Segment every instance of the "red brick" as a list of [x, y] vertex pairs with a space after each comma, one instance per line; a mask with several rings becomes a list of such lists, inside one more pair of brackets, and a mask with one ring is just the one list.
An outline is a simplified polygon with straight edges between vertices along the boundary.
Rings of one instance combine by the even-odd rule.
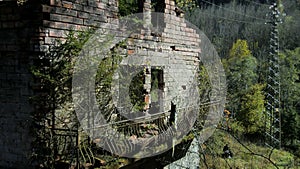
[[88, 27], [83, 25], [76, 25], [76, 30], [78, 30], [83, 31], [88, 29]]
[[127, 50], [127, 53], [130, 55], [134, 54], [135, 51], [133, 50]]
[[66, 35], [67, 31], [63, 30], [55, 29], [49, 29], [49, 36], [52, 37], [66, 37]]
[[101, 9], [104, 9], [105, 8], [105, 4], [101, 2], [99, 2], [98, 4], [97, 2], [97, 7]]
[[55, 28], [62, 29], [67, 29], [67, 24], [66, 23], [56, 22], [54, 23], [53, 24], [54, 29]]
[[104, 13], [104, 9], [95, 8], [94, 11], [94, 13], [100, 15], [104, 15], [105, 11]]
[[97, 7], [97, 2], [94, 0], [88, 0], [88, 6], [95, 7]]
[[57, 21], [61, 21], [61, 18], [62, 16], [58, 14], [50, 14], [50, 20]]
[[80, 4], [73, 4], [73, 9], [80, 11], [84, 10], [83, 9], [83, 6]]
[[45, 44], [53, 44], [56, 40], [56, 38], [46, 37], [45, 38]]
[[89, 18], [89, 13], [83, 12], [78, 12], [78, 17], [81, 18], [85, 18], [85, 19]]
[[67, 16], [61, 15], [61, 21], [69, 23], [72, 23], [73, 21], [73, 17], [69, 16]]
[[72, 23], [82, 25], [83, 23], [83, 19], [75, 18], [74, 17]]
[[50, 5], [55, 5], [55, 0], [50, 0]]
[[97, 23], [96, 22], [89, 19], [84, 19], [84, 21], [83, 25], [88, 26], [97, 26]]
[[70, 23], [66, 24], [66, 28], [69, 30], [77, 30], [77, 26], [74, 24], [68, 24]]
[[58, 8], [55, 8], [54, 12], [58, 14], [66, 15], [75, 16], [76, 18], [77, 14], [77, 11], [61, 7], [56, 7]]
[[71, 2], [63, 1], [62, 6], [66, 8], [71, 9], [73, 8], [73, 4]]
[[84, 11], [89, 13], [93, 13], [94, 9], [93, 11], [93, 7], [85, 6], [84, 7]]
[[50, 0], [50, 5], [57, 6], [62, 6], [61, 0]]

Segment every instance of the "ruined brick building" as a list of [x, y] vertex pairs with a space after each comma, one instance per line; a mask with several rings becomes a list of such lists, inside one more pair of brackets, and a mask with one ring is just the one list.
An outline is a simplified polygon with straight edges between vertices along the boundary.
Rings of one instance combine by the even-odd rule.
[[[30, 130], [32, 120], [31, 114], [34, 110], [29, 98], [35, 94], [34, 91], [37, 86], [33, 83], [30, 68], [38, 58], [40, 54], [48, 50], [55, 40], [65, 38], [67, 30], [83, 30], [89, 27], [100, 27], [104, 23], [109, 23], [118, 17], [118, 0], [30, 0], [22, 5], [17, 5], [16, 1], [10, 0], [6, 1], [0, 1], [0, 153], [0, 168], [30, 168], [28, 158], [31, 154], [32, 150], [31, 143], [32, 137]], [[156, 57], [167, 56], [163, 61], [167, 61], [170, 66], [169, 75], [179, 78], [179, 82], [167, 76], [160, 78], [161, 90], [164, 91], [164, 106], [166, 110], [171, 106], [172, 94], [174, 89], [167, 90], [167, 86], [177, 85], [176, 89], [176, 93], [187, 90], [189, 79], [183, 69], [189, 68], [193, 72], [199, 61], [199, 45], [200, 41], [199, 36], [194, 29], [188, 27], [183, 18], [183, 14], [177, 9], [173, 0], [160, 1], [165, 8], [157, 10], [173, 17], [166, 17], [158, 23], [164, 26], [159, 35], [149, 29], [139, 35], [131, 42], [139, 44], [127, 49], [128, 54], [136, 54]], [[151, 13], [146, 13], [151, 11], [151, 0], [144, 0], [142, 11], [149, 15], [148, 21], [155, 25], [155, 20], [151, 19]], [[146, 102], [150, 104], [151, 100], [146, 97]], [[143, 53], [143, 48], [147, 49], [147, 54]], [[159, 73], [161, 74], [167, 75], [166, 71]], [[187, 65], [181, 68], [183, 62]], [[161, 63], [153, 66], [159, 67]], [[149, 85], [146, 90], [150, 91]], [[162, 53], [158, 55], [154, 53]]]

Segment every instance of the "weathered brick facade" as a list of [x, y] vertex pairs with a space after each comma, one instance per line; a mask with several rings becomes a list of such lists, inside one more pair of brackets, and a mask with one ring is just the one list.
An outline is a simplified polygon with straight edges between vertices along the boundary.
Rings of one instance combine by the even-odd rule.
[[[31, 115], [33, 108], [30, 102], [30, 97], [34, 95], [35, 84], [33, 83], [30, 68], [38, 58], [41, 53], [47, 51], [52, 44], [58, 39], [64, 38], [68, 30], [83, 30], [89, 27], [99, 27], [101, 24], [109, 22], [118, 17], [118, 4], [117, 0], [30, 0], [23, 5], [18, 6], [16, 1], [0, 1], [0, 8], [0, 102], [0, 168], [30, 168], [30, 164], [29, 157], [32, 150], [31, 145], [32, 137], [30, 133], [31, 121]], [[138, 49], [143, 48], [147, 49], [147, 56], [165, 56], [171, 66], [169, 74], [178, 78], [175, 84], [181, 86], [175, 90], [185, 91], [190, 79], [183, 70], [187, 67], [181, 67], [183, 61], [192, 72], [198, 64], [199, 44], [200, 40], [198, 35], [195, 30], [187, 26], [181, 14], [176, 13], [174, 0], [165, 0], [165, 14], [171, 14], [163, 16], [163, 23], [158, 23], [164, 26], [162, 33], [158, 36], [149, 30], [141, 33], [137, 38], [133, 40], [134, 44], [132, 48], [128, 47], [128, 54], [138, 53], [140, 56], [144, 53]], [[170, 106], [170, 102], [174, 96], [172, 94], [174, 89], [166, 90], [167, 87], [174, 85], [175, 81], [170, 77], [164, 77], [166, 89], [164, 95], [168, 96], [165, 101], [167, 102], [166, 107]], [[151, 15], [151, 9], [150, 0], [145, 0], [144, 7], [145, 15]]]
[[104, 22], [108, 22], [117, 17], [118, 8], [117, 7], [117, 1], [111, 0], [95, 1], [97, 0], [82, 1], [78, 0], [74, 1], [46, 0], [44, 1], [30, 0], [19, 7], [15, 1], [1, 1], [0, 4], [0, 153], [0, 168], [31, 168], [29, 158], [31, 154], [31, 141], [32, 139], [30, 131], [31, 123], [31, 115], [33, 108], [30, 99], [34, 94], [35, 85], [32, 76], [30, 72], [30, 68], [38, 58], [40, 53], [49, 49], [49, 45], [52, 45], [56, 39], [65, 37], [68, 30], [83, 30], [88, 27], [100, 25]]
[[[200, 42], [200, 37], [187, 21], [183, 18], [183, 13], [175, 13], [176, 9], [175, 2], [167, 0], [163, 2], [162, 0], [160, 5], [165, 7], [161, 14], [160, 11], [154, 11], [151, 7], [151, 0], [145, 0], [144, 4], [143, 15], [145, 29], [142, 29], [138, 34], [128, 39], [127, 54], [136, 57], [134, 60], [143, 66], [147, 67], [146, 80], [145, 88], [147, 95], [146, 93], [145, 101], [149, 104], [145, 106], [148, 110], [151, 105], [151, 81], [151, 68], [160, 67], [163, 69], [163, 86], [159, 89], [163, 91], [162, 95], [163, 101], [160, 112], [170, 110], [171, 106], [171, 101], [176, 102], [178, 108], [187, 106], [181, 103], [183, 99], [177, 96], [188, 97], [183, 95], [188, 92], [189, 88], [196, 72], [195, 72], [198, 67], [200, 50], [199, 46]], [[128, 64], [132, 59], [130, 58], [125, 58], [121, 64]], [[151, 62], [151, 67], [147, 66], [147, 62]]]

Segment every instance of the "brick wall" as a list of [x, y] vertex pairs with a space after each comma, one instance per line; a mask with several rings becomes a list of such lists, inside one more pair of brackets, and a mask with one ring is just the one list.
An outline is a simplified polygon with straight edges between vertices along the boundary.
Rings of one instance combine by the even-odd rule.
[[[195, 70], [198, 68], [200, 51], [199, 47], [200, 41], [200, 36], [184, 18], [183, 13], [179, 14], [175, 12], [176, 8], [174, 1], [170, 0], [165, 0], [163, 5], [165, 6], [164, 14], [157, 13], [151, 9], [151, 0], [145, 0], [144, 5], [144, 11], [145, 27], [152, 27], [149, 29], [141, 30], [140, 34], [130, 40], [130, 45], [126, 48], [130, 49], [128, 52], [129, 56], [134, 55], [144, 58], [144, 66], [147, 66], [147, 61], [151, 61], [153, 67], [164, 67], [164, 83], [165, 83], [163, 95], [164, 96], [163, 103], [163, 111], [169, 111], [171, 107], [171, 101], [176, 102], [179, 108], [184, 107], [185, 103], [183, 103], [184, 97], [189, 97], [184, 95], [190, 90], [189, 86], [193, 79], [195, 74]], [[147, 92], [150, 93], [149, 83], [146, 87]], [[151, 104], [151, 94], [149, 99], [147, 99], [148, 103]], [[128, 62], [126, 59], [122, 62]], [[183, 96], [181, 98], [177, 96]]]
[[[188, 134], [181, 131], [191, 127], [193, 120], [191, 117], [196, 114], [195, 109], [191, 108], [187, 109], [186, 106], [195, 106], [197, 99], [194, 99], [193, 96], [188, 95], [190, 91], [194, 91], [190, 84], [195, 80], [196, 71], [199, 65], [200, 43], [200, 36], [193, 27], [184, 18], [183, 14], [176, 13], [176, 7], [174, 1], [170, 0], [165, 0], [163, 5], [166, 7], [163, 14], [156, 13], [151, 9], [151, 0], [145, 0], [144, 5], [144, 12], [142, 17], [144, 20], [144, 29], [130, 37], [127, 42], [127, 51], [128, 57], [123, 59], [121, 64], [127, 65], [129, 64], [138, 65], [146, 68], [145, 73], [145, 82], [144, 86], [145, 92], [145, 102], [147, 103], [145, 107], [149, 114], [167, 112], [171, 110], [171, 101], [175, 104], [177, 109], [177, 113], [182, 113], [177, 126], [180, 126], [180, 134]], [[163, 78], [164, 82], [161, 102], [160, 103], [159, 110], [152, 111], [151, 108], [154, 104], [151, 96], [151, 69], [156, 67], [160, 67], [163, 71]], [[163, 138], [164, 137], [158, 137], [156, 141], [162, 143], [161, 147], [167, 147], [170, 140], [170, 138]], [[119, 97], [124, 97], [119, 100], [128, 100], [122, 90]], [[136, 116], [145, 115], [145, 113], [140, 113]], [[120, 105], [120, 109], [128, 105]], [[128, 109], [122, 112], [130, 112]], [[135, 164], [131, 164], [133, 169]], [[157, 21], [159, 22], [158, 24], [154, 23]], [[129, 82], [127, 78], [125, 82]]]
[[27, 168], [29, 159], [31, 142], [30, 129], [30, 113], [32, 109], [29, 102], [29, 98], [33, 93], [31, 89], [32, 79], [29, 72], [29, 68], [35, 56], [35, 55], [32, 51], [36, 38], [36, 31], [38, 27], [38, 23], [41, 18], [41, 16], [36, 9], [37, 6], [35, 4], [18, 7], [13, 0], [9, 2], [0, 2], [0, 73], [0, 153], [0, 168], [8, 168], [13, 167]]
[[117, 17], [117, 0], [88, 0], [84, 1], [78, 0], [48, 0], [44, 1], [34, 0], [30, 0], [19, 7], [15, 1], [0, 1], [0, 153], [0, 168], [31, 168], [29, 158], [31, 154], [31, 143], [32, 137], [30, 133], [31, 121], [31, 114], [33, 110], [33, 106], [30, 102], [30, 97], [34, 95], [34, 84], [33, 79], [30, 73], [30, 68], [33, 64], [38, 63], [38, 59], [41, 52], [48, 50], [50, 45], [54, 45], [54, 40], [64, 38], [69, 30], [83, 30], [89, 27], [99, 26], [104, 22], [108, 22]]
[[[83, 30], [89, 27], [101, 27], [101, 24], [110, 22], [117, 17], [118, 7], [118, 0], [45, 0], [41, 1], [37, 0], [30, 0], [21, 6], [17, 6], [16, 1], [0, 2], [0, 153], [0, 168], [30, 168], [29, 162], [29, 158], [31, 151], [31, 143], [32, 137], [30, 133], [32, 106], [30, 103], [30, 97], [34, 95], [34, 84], [29, 70], [31, 65], [38, 62], [40, 53], [48, 50], [50, 46], [54, 44], [55, 40], [64, 38], [69, 30]], [[160, 36], [152, 35], [153, 31], [149, 30], [143, 31], [138, 37], [133, 40], [136, 45], [133, 45], [128, 52], [132, 54], [137, 53], [144, 55], [139, 49], [141, 47], [147, 49], [145, 56], [149, 57], [164, 56], [172, 66], [168, 69], [170, 77], [165, 77], [166, 85], [164, 94], [166, 103], [165, 108], [169, 109], [171, 100], [175, 97], [173, 93], [184, 92], [190, 80], [186, 75], [185, 68], [193, 71], [197, 65], [199, 48], [199, 35], [185, 23], [181, 15], [176, 14], [175, 9], [175, 4], [173, 0], [165, 0], [165, 15], [162, 15], [164, 27]], [[151, 9], [150, 0], [145, 0], [144, 10], [149, 16]], [[181, 68], [183, 62], [187, 66], [183, 69]], [[179, 88], [169, 88], [175, 85], [179, 86]], [[174, 77], [178, 78], [175, 83]]]
[[85, 30], [89, 27], [98, 27], [105, 23], [109, 22], [117, 18], [118, 9], [116, 0], [88, 0], [84, 1], [80, 0], [70, 1], [50, 0], [48, 4], [41, 4], [41, 12], [43, 12], [44, 16], [42, 23], [42, 29], [40, 31], [42, 39], [39, 45], [43, 49], [47, 49], [48, 46], [51, 45], [59, 38], [65, 37], [69, 29], [70, 30]]

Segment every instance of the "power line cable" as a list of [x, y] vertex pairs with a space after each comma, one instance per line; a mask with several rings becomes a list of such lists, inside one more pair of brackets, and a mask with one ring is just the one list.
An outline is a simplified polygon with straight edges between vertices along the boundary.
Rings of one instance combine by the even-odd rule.
[[238, 12], [234, 11], [229, 9], [215, 4], [204, 0], [202, 0], [202, 1], [217, 7], [222, 8], [225, 10], [230, 11], [228, 12], [236, 13], [236, 14], [251, 18], [264, 21], [265, 22], [268, 20], [266, 19], [260, 18], [248, 15]]
[[236, 22], [244, 23], [249, 24], [263, 24], [266, 23], [261, 21], [259, 22], [255, 21], [251, 22], [243, 20], [232, 19], [230, 18], [218, 16], [208, 13], [201, 11], [202, 14], [209, 15], [213, 17], [219, 18], [222, 19], [231, 21]]
[[252, 0], [244, 0], [247, 2], [258, 5], [268, 7], [270, 6], [267, 4], [259, 3]]

